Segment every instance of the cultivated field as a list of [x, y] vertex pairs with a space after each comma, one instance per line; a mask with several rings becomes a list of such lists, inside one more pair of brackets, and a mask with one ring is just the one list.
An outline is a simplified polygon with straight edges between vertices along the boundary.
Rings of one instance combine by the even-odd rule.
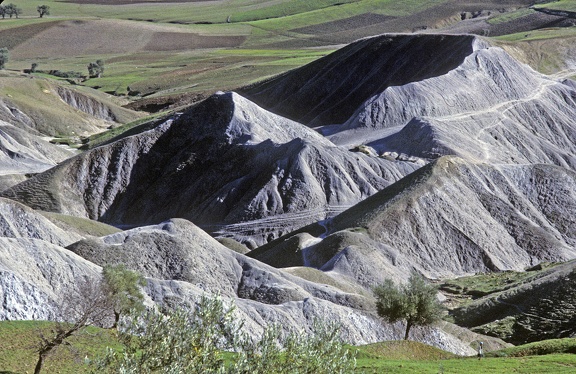
[[[7, 69], [24, 70], [36, 62], [41, 70], [75, 71], [85, 74], [87, 63], [100, 59], [106, 63], [104, 77], [86, 81], [85, 85], [118, 95], [132, 94], [131, 100], [146, 99], [139, 108], [157, 109], [169, 104], [173, 107], [189, 103], [219, 90], [230, 90], [305, 64], [325, 55], [342, 45], [358, 38], [385, 32], [427, 32], [459, 25], [458, 32], [469, 30], [477, 32], [490, 28], [515, 31], [515, 24], [524, 27], [537, 27], [542, 21], [535, 11], [525, 8], [532, 2], [525, 0], [507, 1], [505, 10], [500, 1], [466, 2], [447, 0], [428, 2], [413, 0], [400, 2], [391, 0], [324, 0], [311, 2], [303, 0], [275, 1], [247, 0], [215, 1], [81, 0], [65, 1], [47, 0], [42, 3], [50, 6], [51, 15], [39, 18], [36, 11], [37, 1], [20, 0], [15, 2], [24, 11], [20, 18], [0, 20], [0, 46], [11, 50]], [[561, 63], [544, 63], [539, 61], [534, 65], [548, 72], [566, 69]], [[469, 22], [460, 22], [464, 14], [468, 17], [479, 15]], [[548, 53], [553, 55], [557, 52], [553, 48]]]

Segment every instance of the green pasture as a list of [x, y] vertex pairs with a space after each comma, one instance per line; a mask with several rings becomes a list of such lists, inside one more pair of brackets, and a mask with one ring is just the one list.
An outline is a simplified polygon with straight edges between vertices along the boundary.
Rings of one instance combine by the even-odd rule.
[[372, 13], [394, 17], [401, 17], [424, 11], [430, 7], [440, 5], [448, 0], [429, 1], [409, 0], [400, 2], [395, 0], [359, 0], [361, 1], [345, 3], [341, 5], [323, 9], [305, 12], [285, 17], [270, 19], [264, 19], [250, 23], [250, 24], [267, 30], [284, 31], [348, 18], [368, 13]]
[[542, 264], [542, 268], [538, 270], [521, 272], [515, 271], [508, 271], [479, 274], [444, 281], [440, 286], [441, 290], [447, 293], [465, 295], [476, 298], [494, 293], [503, 291], [527, 282], [536, 278], [541, 275], [542, 271], [554, 266], [556, 264]]
[[[49, 334], [53, 323], [42, 321], [1, 321], [0, 326], [0, 373], [13, 373], [24, 374], [33, 372], [37, 358], [34, 348], [39, 341], [39, 334]], [[118, 347], [114, 331], [92, 327], [88, 327], [84, 332], [69, 339], [69, 343], [58, 348], [46, 361], [42, 373], [56, 373], [67, 374], [88, 373], [84, 361], [84, 357], [93, 358], [104, 353], [107, 346]]]
[[571, 38], [576, 37], [576, 27], [568, 27], [564, 28], [550, 28], [535, 30], [524, 32], [500, 36], [493, 38], [496, 40], [513, 42], [526, 41], [532, 41], [552, 39]]
[[308, 18], [308, 22], [297, 21], [295, 26], [308, 25], [341, 18], [343, 14], [354, 15], [368, 12], [372, 12], [394, 16], [405, 16], [442, 3], [448, 0], [425, 1], [417, 0], [408, 0], [400, 2], [395, 0], [322, 0], [310, 1], [304, 0], [272, 1], [250, 0], [238, 0], [211, 2], [153, 3], [141, 3], [114, 5], [88, 4], [78, 4], [71, 2], [56, 0], [19, 0], [13, 2], [23, 9], [22, 18], [38, 18], [36, 7], [41, 4], [49, 5], [51, 14], [46, 18], [72, 18], [95, 17], [115, 19], [126, 19], [159, 22], [184, 23], [228, 23], [254, 21], [280, 18], [297, 15], [303, 19]]
[[[334, 50], [270, 50], [223, 49], [219, 50], [190, 51], [179, 53], [165, 53], [161, 54], [145, 53], [119, 58], [113, 56], [106, 60], [106, 70], [102, 78], [94, 78], [85, 82], [86, 86], [97, 87], [103, 91], [122, 95], [127, 93], [127, 87], [146, 96], [166, 96], [184, 93], [201, 93], [210, 94], [218, 90], [230, 90], [303, 65], [328, 54]], [[73, 68], [85, 70], [86, 64], [82, 64]]]
[[546, 8], [555, 10], [559, 10], [572, 11], [576, 12], [576, 0], [557, 0], [559, 1], [554, 1], [546, 3], [538, 4], [535, 5], [535, 7], [542, 8]]
[[504, 13], [491, 18], [487, 21], [488, 23], [493, 24], [497, 24], [504, 23], [516, 20], [534, 13], [537, 11], [530, 9], [521, 9], [516, 11], [508, 13]]
[[[576, 339], [556, 339], [486, 353], [486, 358], [479, 360], [475, 357], [461, 357], [421, 343], [410, 341], [390, 341], [349, 348], [356, 354], [357, 373], [530, 373], [573, 373], [576, 369]], [[47, 333], [53, 323], [40, 321], [0, 321], [0, 373], [24, 374], [32, 372], [37, 358], [33, 351], [40, 332]], [[83, 360], [86, 358], [92, 359], [103, 354], [107, 345], [119, 349], [114, 330], [102, 329], [90, 327], [83, 333], [70, 339], [68, 344], [61, 347], [45, 361], [45, 373], [88, 373], [88, 368]]]

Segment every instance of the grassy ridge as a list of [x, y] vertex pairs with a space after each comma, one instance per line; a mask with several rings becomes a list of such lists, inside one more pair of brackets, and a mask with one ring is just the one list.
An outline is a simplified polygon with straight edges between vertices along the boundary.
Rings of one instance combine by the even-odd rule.
[[[39, 333], [49, 334], [53, 323], [42, 321], [1, 321], [0, 326], [0, 372], [32, 373], [37, 359], [34, 348], [39, 340]], [[87, 372], [84, 362], [84, 357], [93, 358], [104, 353], [106, 346], [118, 347], [113, 331], [89, 327], [85, 332], [69, 339], [70, 345], [60, 347], [46, 360], [43, 372], [50, 373], [73, 374]]]
[[558, 0], [549, 3], [539, 4], [535, 5], [535, 7], [540, 8], [546, 8], [554, 10], [558, 10], [571, 11], [576, 12], [576, 0]]

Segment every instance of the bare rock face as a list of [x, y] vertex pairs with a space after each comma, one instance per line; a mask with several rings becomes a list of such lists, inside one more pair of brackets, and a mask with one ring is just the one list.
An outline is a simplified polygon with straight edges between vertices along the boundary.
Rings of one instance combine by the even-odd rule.
[[30, 320], [53, 320], [57, 317], [56, 309], [62, 300], [61, 296], [81, 279], [98, 279], [100, 271], [98, 267], [61, 247], [42, 240], [21, 238], [15, 239], [3, 237], [0, 240], [0, 298], [3, 302], [0, 308], [0, 319], [5, 320], [21, 319]]
[[324, 130], [332, 141], [341, 145], [364, 143], [374, 148], [380, 153], [397, 153], [429, 159], [433, 159], [444, 155], [457, 155], [468, 159], [494, 163], [542, 163], [553, 164], [574, 169], [576, 165], [576, 125], [573, 119], [576, 114], [576, 90], [568, 85], [548, 78], [519, 63], [501, 49], [476, 40], [473, 44], [474, 50], [460, 65], [446, 74], [417, 82], [389, 88], [367, 100], [345, 123], [328, 127]]
[[[573, 171], [549, 165], [497, 166], [471, 163], [455, 157], [443, 157], [347, 210], [325, 224], [329, 231], [311, 245], [297, 247], [301, 263], [350, 278], [367, 288], [387, 277], [405, 278], [414, 267], [430, 278], [450, 277], [489, 271], [520, 270], [544, 261], [566, 261], [576, 257], [575, 219], [573, 213], [576, 209], [576, 175]], [[282, 258], [279, 254], [268, 256], [267, 252], [276, 253], [293, 238], [289, 237], [273, 242], [249, 255], [267, 262], [271, 257]], [[286, 266], [295, 266], [293, 258]]]
[[30, 180], [4, 192], [4, 196], [22, 201], [34, 208], [97, 219], [108, 223], [137, 225], [160, 222], [173, 216], [186, 218], [214, 232], [227, 224], [239, 240], [258, 244], [311, 222], [324, 218], [361, 200], [418, 168], [421, 164], [386, 160], [348, 151], [335, 146], [317, 133], [299, 124], [267, 112], [237, 94], [230, 93], [215, 95], [176, 118], [172, 118], [155, 128], [82, 154]]
[[[177, 303], [193, 303], [202, 295], [220, 294], [226, 302], [234, 302], [238, 307], [237, 316], [245, 322], [245, 330], [253, 336], [258, 336], [266, 325], [277, 322], [286, 331], [307, 331], [311, 329], [313, 321], [318, 318], [338, 323], [342, 327], [343, 338], [352, 343], [359, 344], [402, 337], [404, 327], [400, 324], [383, 324], [374, 314], [374, 304], [370, 298], [362, 294], [345, 292], [331, 285], [315, 283], [271, 267], [227, 249], [191, 223], [184, 220], [172, 220], [156, 226], [143, 227], [95, 239], [83, 240], [65, 249], [40, 239], [23, 239], [0, 238], [0, 296], [4, 302], [0, 305], [0, 319], [55, 319], [63, 296], [72, 290], [80, 279], [99, 280], [101, 268], [97, 264], [122, 264], [147, 276], [148, 283], [145, 288], [148, 303], [173, 305]], [[469, 354], [471, 350], [467, 344], [437, 327], [414, 329], [414, 338], [456, 353]]]
[[14, 201], [8, 199], [0, 198], [0, 237], [17, 239], [21, 238], [38, 239], [57, 245], [62, 246], [68, 245], [82, 239], [80, 235], [65, 231], [56, 226], [46, 218], [28, 207]]
[[[374, 304], [370, 297], [359, 293], [349, 293], [328, 284], [316, 283], [269, 266], [227, 249], [190, 222], [176, 218], [158, 225], [138, 228], [96, 239], [80, 241], [68, 247], [73, 252], [98, 264], [111, 264], [122, 263], [149, 278], [147, 291], [152, 300], [157, 303], [192, 302], [204, 293], [219, 294], [235, 303], [239, 308], [239, 317], [246, 321], [246, 329], [253, 335], [257, 336], [268, 323], [277, 323], [287, 330], [310, 329], [314, 319], [319, 317], [327, 321], [337, 321], [342, 328], [343, 336], [349, 342], [363, 343], [396, 338], [402, 334], [402, 326], [382, 324], [374, 314]], [[419, 339], [448, 350], [469, 354], [469, 348], [438, 328], [418, 329], [415, 336]]]
[[[60, 162], [73, 155], [73, 153], [55, 145], [51, 144], [43, 139], [9, 123], [0, 120], [0, 179], [7, 185], [9, 185], [10, 176], [33, 173], [40, 173], [56, 165]], [[4, 189], [2, 185], [0, 183], [0, 189]]]
[[95, 98], [80, 93], [74, 90], [59, 86], [57, 89], [58, 96], [67, 104], [95, 118], [111, 122], [117, 122], [118, 119], [112, 108], [104, 103], [95, 99]]
[[317, 296], [333, 302], [360, 309], [371, 308], [369, 299], [356, 295], [345, 295], [329, 286], [319, 286], [266, 265], [230, 250], [188, 221], [177, 219], [155, 226], [150, 226], [111, 235], [98, 239], [80, 241], [67, 248], [86, 259], [99, 265], [122, 263], [148, 277], [160, 279], [184, 281], [193, 284], [207, 292], [218, 293], [230, 297], [235, 296], [269, 304], [280, 304], [290, 301], [302, 300], [308, 297]]
[[125, 123], [139, 118], [141, 114], [119, 107], [102, 95], [82, 93], [72, 88], [61, 86], [48, 80], [35, 78], [26, 74], [10, 73], [0, 78], [0, 87], [10, 87], [11, 95], [1, 89], [0, 98], [0, 192], [25, 180], [31, 175], [43, 172], [77, 153], [47, 141], [53, 137], [65, 137], [76, 138], [93, 134], [118, 123]]
[[385, 35], [377, 37], [368, 38], [357, 41], [319, 60], [270, 80], [245, 88], [241, 92], [251, 100], [269, 110], [313, 127], [324, 125], [343, 123], [367, 100], [393, 86], [400, 86], [445, 74], [463, 62], [473, 49], [474, 36], [450, 35]]
[[[122, 263], [148, 277], [149, 302], [191, 301], [203, 293], [218, 294], [235, 301], [252, 332], [269, 322], [278, 322], [288, 329], [307, 329], [316, 315], [341, 324], [349, 342], [360, 343], [400, 337], [402, 326], [381, 324], [375, 316], [371, 288], [386, 278], [404, 280], [414, 268], [428, 278], [452, 277], [482, 272], [523, 269], [545, 261], [566, 261], [576, 258], [576, 92], [571, 81], [559, 83], [519, 64], [502, 50], [472, 36], [422, 35], [386, 35], [362, 40], [308, 66], [242, 91], [260, 104], [309, 126], [321, 126], [318, 131], [270, 112], [236, 93], [219, 93], [180, 114], [162, 120], [156, 126], [78, 155], [2, 192], [0, 203], [0, 271], [4, 302], [0, 318], [52, 318], [59, 291], [78, 278], [97, 273], [102, 265]], [[77, 233], [75, 238], [19, 203], [38, 209], [122, 225], [147, 226], [96, 238]], [[418, 330], [419, 339], [454, 352], [469, 353], [470, 348], [436, 328]], [[30, 143], [15, 150], [14, 131], [2, 141], [26, 165], [33, 165], [47, 155]], [[228, 249], [209, 236], [203, 229], [257, 247], [246, 256]], [[536, 314], [545, 309], [543, 304], [529, 304]], [[486, 310], [496, 300], [490, 300], [476, 310]], [[564, 297], [559, 286], [553, 300]], [[526, 320], [523, 326], [528, 329], [536, 324]]]
[[576, 115], [576, 91], [570, 81], [559, 82], [542, 75], [515, 60], [503, 50], [478, 37], [457, 35], [384, 35], [357, 41], [318, 61], [274, 79], [247, 88], [243, 91], [252, 100], [266, 108], [320, 129], [333, 143], [349, 148], [364, 144], [380, 155], [394, 158], [431, 160], [445, 155], [454, 155], [473, 160], [495, 163], [547, 163], [575, 169], [576, 126], [573, 119]]

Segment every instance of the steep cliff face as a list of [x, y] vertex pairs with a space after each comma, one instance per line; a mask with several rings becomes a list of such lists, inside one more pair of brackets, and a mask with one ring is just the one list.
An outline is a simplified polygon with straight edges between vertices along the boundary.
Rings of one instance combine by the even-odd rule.
[[501, 163], [549, 163], [574, 169], [575, 164], [576, 127], [573, 120], [576, 113], [576, 91], [572, 85], [553, 80], [518, 62], [503, 50], [478, 37], [455, 35], [385, 35], [359, 41], [309, 65], [244, 90], [248, 97], [266, 108], [312, 126], [320, 126], [319, 131], [337, 145], [352, 148], [362, 144], [371, 147], [376, 153], [394, 157], [414, 157], [429, 160], [445, 155], [455, 155], [484, 162]]
[[576, 114], [576, 91], [570, 86], [543, 76], [514, 60], [500, 48], [481, 45], [455, 69], [444, 75], [400, 86], [392, 87], [366, 101], [345, 124], [327, 127], [325, 131], [334, 143], [344, 145], [367, 143], [379, 152], [400, 153], [427, 158], [436, 158], [442, 155], [452, 154], [485, 162], [498, 163], [543, 163], [554, 164], [574, 169], [576, 162], [574, 158], [576, 139], [576, 126], [573, 119]]
[[28, 207], [14, 201], [8, 199], [0, 198], [0, 237], [17, 239], [21, 238], [40, 239], [56, 245], [64, 246], [80, 240], [83, 237], [77, 234], [65, 231], [55, 225], [49, 220]]
[[115, 122], [118, 120], [112, 108], [94, 98], [64, 87], [57, 87], [57, 92], [60, 98], [67, 104], [93, 117], [106, 121]]
[[0, 120], [0, 176], [17, 174], [38, 173], [44, 171], [54, 166], [58, 163], [73, 155], [73, 153], [55, 145], [51, 144], [40, 137], [11, 124]]

